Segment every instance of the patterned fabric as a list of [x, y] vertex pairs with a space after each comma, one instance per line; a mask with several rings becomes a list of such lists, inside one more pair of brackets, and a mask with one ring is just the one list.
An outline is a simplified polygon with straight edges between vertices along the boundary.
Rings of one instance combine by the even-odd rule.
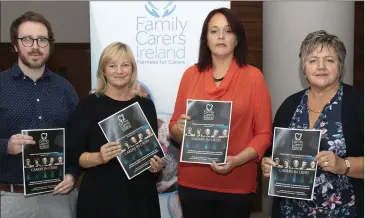
[[[78, 98], [76, 93], [71, 84], [66, 80], [46, 68], [43, 76], [35, 82], [23, 73], [16, 63], [12, 68], [0, 73], [0, 183], [19, 184], [23, 184], [23, 175], [21, 155], [8, 155], [7, 150], [8, 139], [13, 135], [21, 133], [21, 130], [26, 129], [59, 128], [64, 128], [76, 106], [78, 102]], [[66, 173], [71, 173], [76, 180], [78, 174], [77, 169], [73, 168], [66, 168]]]
[[[354, 190], [349, 177], [342, 175], [338, 175], [323, 171], [321, 167], [317, 166], [317, 175], [316, 175], [313, 201], [298, 200], [285, 198], [280, 202], [281, 217], [289, 218], [314, 217], [324, 217], [328, 218], [347, 217], [355, 217], [356, 214]], [[346, 157], [346, 145], [344, 136], [342, 131], [341, 114], [341, 108], [343, 92], [343, 87], [341, 84], [336, 94], [328, 104], [324, 108], [313, 128], [322, 130], [322, 137], [320, 147], [320, 151], [333, 151], [338, 157]], [[308, 89], [303, 96], [301, 102], [297, 108], [289, 128], [309, 129], [309, 109], [307, 104], [308, 100], [308, 96], [310, 89]]]

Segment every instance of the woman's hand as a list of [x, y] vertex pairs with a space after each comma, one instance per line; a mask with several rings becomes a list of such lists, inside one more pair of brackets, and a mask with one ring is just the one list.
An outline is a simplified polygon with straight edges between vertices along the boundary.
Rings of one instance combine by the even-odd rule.
[[344, 174], [346, 171], [346, 166], [344, 160], [333, 153], [334, 152], [328, 151], [321, 151], [316, 155], [315, 160], [318, 161], [318, 165], [325, 171], [330, 172], [336, 174]]
[[276, 164], [272, 159], [271, 157], [264, 157], [261, 162], [262, 171], [264, 176], [266, 177], [270, 177], [271, 171], [271, 166], [276, 166]]
[[153, 158], [150, 159], [150, 166], [151, 166], [149, 170], [149, 171], [153, 173], [157, 173], [157, 172], [161, 171], [164, 165], [163, 160], [157, 156], [155, 155], [154, 154]]
[[237, 166], [237, 162], [234, 156], [227, 156], [227, 159], [226, 164], [221, 165], [217, 165], [215, 161], [212, 162], [214, 163], [209, 166], [213, 169], [212, 170], [220, 174], [226, 174], [228, 173]]
[[181, 134], [182, 136], [184, 132], [184, 130], [186, 120], [190, 120], [191, 118], [190, 116], [183, 114], [182, 113], [178, 121], [177, 122], [177, 128], [178, 130]]
[[100, 154], [103, 164], [107, 163], [112, 159], [119, 155], [120, 152], [121, 154], [121, 146], [119, 142], [111, 142], [103, 145], [100, 149]]

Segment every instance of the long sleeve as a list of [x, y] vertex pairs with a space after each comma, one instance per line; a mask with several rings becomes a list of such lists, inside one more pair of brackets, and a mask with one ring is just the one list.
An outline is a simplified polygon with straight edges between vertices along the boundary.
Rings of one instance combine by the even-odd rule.
[[4, 156], [8, 155], [7, 152], [7, 147], [9, 139], [0, 139], [0, 158], [1, 160]]
[[210, 100], [225, 101], [232, 101], [232, 107], [231, 114], [227, 155], [232, 156], [236, 156], [248, 148], [253, 149], [257, 152], [257, 157], [250, 161], [236, 168], [224, 176], [216, 173], [209, 167], [203, 166], [192, 166], [186, 163], [179, 163], [179, 170], [178, 183], [184, 186], [218, 192], [235, 193], [251, 193], [256, 191], [257, 162], [261, 159], [264, 153], [271, 143], [272, 131], [272, 117], [270, 96], [261, 72], [260, 70], [250, 65], [240, 67], [236, 61], [233, 61], [229, 67], [222, 82], [217, 86], [212, 77], [212, 69], [210, 68], [200, 73], [196, 68], [189, 68], [182, 78], [176, 103], [173, 117], [170, 122], [170, 129], [176, 122], [182, 112], [185, 113], [186, 103], [186, 99]]
[[69, 88], [68, 89], [68, 94], [67, 92], [68, 99], [67, 97], [68, 103], [68, 108], [70, 116], [71, 117], [75, 110], [79, 102], [79, 99], [77, 94], [75, 90], [72, 86], [71, 84]]
[[[6, 136], [2, 136], [4, 135], [0, 133], [0, 160], [1, 158], [2, 160], [4, 156], [9, 155], [7, 154], [7, 150], [8, 140], [10, 139], [5, 138], [1, 138], [1, 137], [5, 137]], [[2, 98], [3, 98], [1, 94], [0, 97], [0, 120], [4, 120], [3, 117], [4, 116], [5, 116], [2, 111], [3, 111], [1, 106], [3, 102]], [[2, 84], [0, 81], [0, 94], [3, 91]]]
[[[273, 133], [275, 127], [282, 127], [286, 128], [290, 126], [291, 119], [296, 109], [297, 105], [298, 105], [305, 90], [294, 94], [285, 99], [278, 109], [275, 115], [272, 127], [272, 131]], [[270, 157], [272, 154], [272, 146], [271, 144], [265, 153], [265, 157]]]
[[253, 126], [253, 132], [254, 136], [248, 145], [248, 147], [252, 147], [258, 154], [258, 159], [254, 161], [259, 161], [264, 156], [265, 152], [271, 144], [272, 136], [272, 115], [270, 95], [264, 80], [262, 74], [258, 74], [258, 75], [255, 79], [256, 83], [255, 88], [256, 89], [255, 94], [255, 100], [256, 100], [255, 104]]
[[172, 127], [175, 125], [181, 115], [186, 113], [186, 106], [187, 94], [189, 83], [190, 78], [192, 73], [196, 67], [194, 66], [186, 70], [180, 82], [180, 83], [176, 99], [175, 104], [174, 111], [169, 124], [169, 131], [171, 132]]
[[[74, 113], [79, 101], [77, 94], [71, 84], [70, 85], [68, 89], [66, 89], [68, 98], [68, 104], [69, 118], [70, 116], [70, 119], [73, 114]], [[69, 163], [69, 160], [67, 152], [66, 153], [65, 157], [66, 159], [66, 168], [65, 170], [66, 174], [71, 174], [74, 178], [76, 181], [80, 175], [81, 174], [78, 166], [73, 165]]]
[[[272, 127], [272, 132], [274, 132], [274, 128], [277, 127], [283, 127], [282, 123], [283, 118], [285, 118], [285, 111], [286, 103], [288, 100], [286, 99], [280, 106], [275, 115]], [[272, 155], [272, 143], [266, 151], [264, 155], [266, 157], [271, 157]]]
[[88, 140], [93, 123], [92, 115], [93, 111], [92, 108], [94, 108], [91, 101], [90, 97], [84, 101], [80, 102], [76, 109], [67, 126], [66, 131], [67, 155], [69, 163], [73, 166], [80, 167], [79, 163], [79, 159], [83, 152], [88, 151]]
[[[0, 159], [3, 159], [4, 156], [7, 155], [7, 149], [8, 139], [4, 138], [1, 138], [0, 136]], [[3, 99], [2, 101], [2, 95], [0, 95], [0, 120], [4, 120], [2, 118], [3, 115], [1, 107]], [[2, 85], [3, 87], [1, 80], [0, 83], [0, 94], [3, 90]], [[3, 135], [1, 134], [0, 134], [1, 136]]]

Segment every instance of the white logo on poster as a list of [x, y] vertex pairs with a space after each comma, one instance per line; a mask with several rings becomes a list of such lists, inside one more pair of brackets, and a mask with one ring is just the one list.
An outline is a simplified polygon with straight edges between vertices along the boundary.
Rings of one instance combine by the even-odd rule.
[[117, 117], [119, 121], [119, 125], [123, 132], [124, 131], [125, 131], [131, 128], [131, 124], [130, 123], [124, 116], [124, 114], [121, 114], [117, 116]]
[[211, 110], [212, 112], [213, 106], [212, 104], [211, 104], [207, 104], [206, 106], [206, 110], [210, 112]]
[[302, 136], [302, 133], [295, 133], [294, 135], [294, 139], [292, 141], [292, 150], [295, 151], [302, 151], [303, 147], [303, 141], [301, 140]]
[[49, 140], [47, 140], [47, 135], [49, 134], [45, 133], [41, 133], [41, 139], [39, 141], [39, 149], [43, 150], [44, 149], [49, 149]]
[[121, 114], [118, 116], [118, 120], [121, 122], [125, 122], [126, 120], [123, 114]]
[[214, 117], [213, 104], [206, 104], [206, 109], [204, 111], [204, 120], [214, 120]]
[[295, 133], [295, 136], [294, 137], [296, 141], [300, 141], [302, 136], [302, 133]]

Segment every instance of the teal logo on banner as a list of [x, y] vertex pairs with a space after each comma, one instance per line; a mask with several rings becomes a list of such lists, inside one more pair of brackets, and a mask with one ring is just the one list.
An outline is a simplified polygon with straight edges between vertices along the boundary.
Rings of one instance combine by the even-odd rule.
[[181, 64], [185, 64], [186, 38], [186, 31], [188, 26], [188, 22], [183, 16], [179, 16], [179, 10], [176, 10], [178, 4], [173, 1], [148, 1], [144, 3], [145, 10], [149, 13], [144, 15], [137, 15], [136, 20], [136, 33], [135, 37], [137, 45], [135, 51], [137, 65], [154, 65], [159, 64], [163, 65], [174, 64], [172, 65]]
[[176, 7], [176, 6], [174, 3], [174, 1], [168, 1], [166, 4], [166, 5], [158, 7], [156, 5], [150, 1], [149, 0], [145, 6], [147, 12], [152, 16], [157, 18], [166, 17], [170, 15], [175, 11]]

